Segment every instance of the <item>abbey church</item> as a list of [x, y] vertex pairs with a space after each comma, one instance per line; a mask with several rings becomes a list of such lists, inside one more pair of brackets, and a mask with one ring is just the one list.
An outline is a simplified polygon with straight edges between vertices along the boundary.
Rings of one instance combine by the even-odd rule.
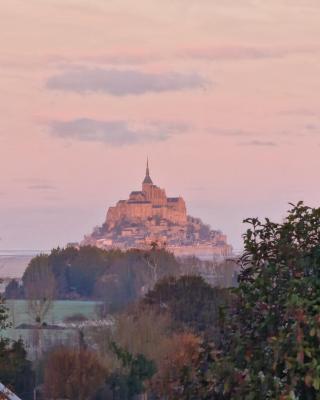
[[142, 183], [142, 191], [132, 191], [128, 200], [120, 200], [115, 207], [110, 207], [107, 214], [106, 223], [108, 226], [112, 227], [116, 225], [119, 220], [126, 219], [136, 221], [152, 218], [156, 218], [166, 220], [174, 224], [183, 225], [187, 223], [186, 205], [182, 197], [167, 197], [164, 189], [159, 188], [158, 186], [154, 185], [150, 176], [148, 161], [147, 160], [146, 175]]
[[154, 184], [150, 175], [149, 164], [147, 160], [146, 171], [141, 190], [131, 192], [127, 200], [119, 200], [116, 205], [108, 209], [105, 222], [102, 226], [95, 228], [92, 234], [85, 237], [82, 244], [89, 244], [108, 249], [119, 248], [124, 250], [130, 248], [150, 248], [151, 243], [155, 243], [159, 246], [163, 246], [177, 255], [193, 255], [206, 257], [217, 256], [225, 257], [231, 254], [232, 248], [227, 242], [227, 238], [221, 231], [213, 230], [199, 219], [187, 215], [186, 203], [182, 197], [167, 197], [165, 190]]

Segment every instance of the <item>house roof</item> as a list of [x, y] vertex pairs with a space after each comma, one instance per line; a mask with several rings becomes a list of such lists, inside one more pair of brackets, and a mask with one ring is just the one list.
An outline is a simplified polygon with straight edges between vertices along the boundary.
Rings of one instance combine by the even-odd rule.
[[132, 190], [131, 195], [136, 195], [143, 194], [143, 192], [141, 191], [133, 191]]

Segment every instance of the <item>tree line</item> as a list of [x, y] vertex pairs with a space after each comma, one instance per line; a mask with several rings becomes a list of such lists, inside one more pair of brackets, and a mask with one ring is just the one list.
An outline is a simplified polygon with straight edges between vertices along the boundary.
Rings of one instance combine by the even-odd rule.
[[174, 255], [162, 249], [155, 248], [149, 251], [145, 251], [132, 249], [124, 252], [117, 250], [105, 250], [91, 246], [84, 246], [79, 248], [71, 247], [53, 249], [50, 254], [42, 254], [35, 257], [31, 260], [23, 276], [21, 286], [14, 279], [6, 288], [6, 299], [19, 298], [42, 297], [45, 293], [52, 298], [68, 300], [77, 299], [103, 299], [106, 293], [110, 293], [110, 302], [122, 301], [129, 302], [136, 297], [138, 292], [145, 291], [160, 278], [166, 275], [174, 275], [179, 273], [180, 266]]

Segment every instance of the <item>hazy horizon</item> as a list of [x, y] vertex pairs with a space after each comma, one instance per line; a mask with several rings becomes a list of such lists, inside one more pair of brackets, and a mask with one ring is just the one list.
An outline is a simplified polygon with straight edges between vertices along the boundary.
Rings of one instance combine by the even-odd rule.
[[269, 217], [281, 221], [289, 207], [288, 203], [302, 200], [309, 206], [320, 206], [320, 188], [317, 184], [320, 167], [320, 108], [318, 99], [320, 87], [318, 68], [320, 58], [319, 33], [320, 3], [316, 0], [225, 0], [162, 0], [142, 0], [134, 4], [127, 0], [43, 0], [4, 0], [1, 5], [0, 28], [0, 169], [0, 249], [47, 249], [82, 239], [95, 226], [103, 223], [108, 207], [127, 197], [130, 191], [139, 189], [144, 176], [146, 157], [149, 156], [153, 182], [166, 190], [169, 196], [184, 196], [189, 214], [226, 233], [230, 243], [237, 249], [241, 247], [242, 219], [252, 216]]

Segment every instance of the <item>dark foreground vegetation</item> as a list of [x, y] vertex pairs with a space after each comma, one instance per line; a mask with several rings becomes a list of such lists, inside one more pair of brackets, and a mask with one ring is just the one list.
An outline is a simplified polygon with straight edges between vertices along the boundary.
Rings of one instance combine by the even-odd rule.
[[27, 298], [34, 292], [44, 290], [48, 295], [58, 299], [92, 299], [103, 298], [106, 293], [110, 294], [110, 301], [115, 302], [119, 298], [129, 302], [135, 297], [136, 291], [140, 290], [142, 286], [160, 278], [167, 274], [177, 274], [180, 266], [174, 256], [164, 250], [156, 248], [152, 251], [130, 250], [123, 252], [119, 250], [108, 251], [90, 246], [86, 246], [78, 248], [72, 247], [54, 249], [49, 255], [43, 254], [32, 259], [23, 276], [23, 285], [19, 286], [14, 280], [6, 289], [6, 298]]
[[[244, 236], [244, 253], [240, 260], [241, 270], [236, 288], [214, 287], [198, 275], [181, 273], [181, 264], [165, 251], [154, 249], [150, 252], [106, 253], [93, 248], [56, 250], [49, 256], [39, 256], [32, 261], [24, 277], [23, 294], [38, 311], [38, 333], [41, 334], [41, 311], [50, 308], [44, 294], [68, 298], [78, 295], [85, 297], [95, 296], [102, 299], [101, 322], [112, 314], [112, 323], [78, 328], [79, 340], [73, 346], [57, 345], [40, 352], [32, 365], [27, 359], [21, 342], [11, 342], [1, 339], [0, 352], [0, 380], [11, 387], [26, 400], [33, 398], [29, 387], [37, 386], [37, 398], [48, 399], [92, 400], [161, 399], [203, 400], [320, 399], [320, 209], [309, 208], [300, 203], [290, 210], [285, 220], [279, 224], [268, 220], [248, 219], [249, 228]], [[42, 301], [33, 294], [39, 290], [36, 284], [40, 280], [45, 284]], [[0, 305], [2, 330], [7, 320], [3, 301]], [[78, 257], [81, 251], [87, 256], [87, 268]], [[112, 303], [113, 296], [118, 300]]]

